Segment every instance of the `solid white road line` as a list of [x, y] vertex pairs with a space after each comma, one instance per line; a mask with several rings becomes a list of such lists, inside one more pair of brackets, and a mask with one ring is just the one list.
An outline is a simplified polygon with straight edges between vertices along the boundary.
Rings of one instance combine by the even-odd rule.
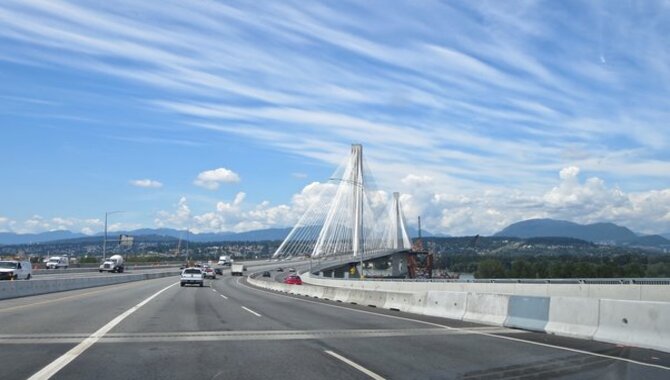
[[225, 296], [226, 295], [221, 294], [220, 296], [225, 299], [227, 300], [229, 298]]
[[244, 306], [241, 306], [243, 309], [257, 316], [257, 317], [261, 317], [261, 314], [258, 313]]
[[175, 283], [162, 289], [120, 315], [89, 336], [76, 346], [30, 377], [29, 380], [44, 380], [50, 378], [88, 349], [108, 332], [126, 318], [133, 313], [156, 297], [168, 289], [180, 283]]
[[354, 362], [332, 351], [325, 350], [325, 354], [326, 353], [338, 359], [356, 369], [364, 373], [370, 377], [376, 380], [385, 380], [383, 377]]
[[657, 368], [666, 370], [670, 370], [670, 367], [666, 366], [648, 363], [636, 360], [609, 355], [545, 343], [537, 342], [508, 336], [500, 335], [474, 330], [470, 328], [462, 328], [454, 327], [407, 317], [394, 316], [380, 313], [352, 308], [300, 298], [293, 296], [285, 295], [263, 289], [253, 287], [249, 285], [242, 284], [238, 278], [237, 284], [254, 291], [269, 294], [274, 296], [287, 298], [303, 302], [341, 309], [349, 310], [355, 312], [374, 315], [394, 319], [410, 321], [422, 324], [453, 330], [458, 330], [492, 338], [505, 340], [532, 345], [592, 356], [605, 358], [617, 361], [625, 362], [647, 367]]

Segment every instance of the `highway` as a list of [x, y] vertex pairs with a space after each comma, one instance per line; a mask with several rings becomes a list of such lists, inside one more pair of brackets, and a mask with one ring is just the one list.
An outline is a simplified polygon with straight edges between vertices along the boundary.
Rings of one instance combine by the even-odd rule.
[[[573, 378], [577, 379], [624, 378], [666, 379], [670, 377], [670, 354], [659, 352], [488, 326], [274, 293], [249, 286], [244, 277], [232, 277], [228, 273], [208, 282], [206, 287], [179, 287], [177, 277], [173, 277], [0, 301], [0, 366], [3, 379], [24, 379], [36, 374], [41, 378], [79, 379], [252, 378], [402, 379]], [[261, 266], [249, 270], [257, 271], [266, 269]]]

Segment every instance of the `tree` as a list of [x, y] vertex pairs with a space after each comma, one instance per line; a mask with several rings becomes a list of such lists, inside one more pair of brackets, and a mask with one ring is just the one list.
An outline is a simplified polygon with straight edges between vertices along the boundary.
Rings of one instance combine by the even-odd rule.
[[499, 260], [495, 259], [485, 259], [478, 263], [477, 268], [475, 275], [476, 278], [505, 278], [505, 268]]
[[530, 264], [524, 259], [518, 259], [513, 262], [508, 277], [515, 278], [531, 278], [535, 277]]

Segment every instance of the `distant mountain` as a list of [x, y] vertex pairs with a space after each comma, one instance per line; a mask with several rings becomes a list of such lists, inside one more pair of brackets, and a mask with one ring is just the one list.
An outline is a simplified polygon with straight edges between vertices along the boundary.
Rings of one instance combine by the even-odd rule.
[[548, 219], [532, 219], [515, 223], [510, 225], [493, 236], [506, 237], [530, 238], [541, 237], [568, 237], [598, 243], [607, 243], [621, 245], [656, 247], [670, 246], [670, 240], [658, 235], [639, 236], [629, 229], [612, 223], [599, 223], [584, 225], [567, 221]]
[[[255, 230], [243, 232], [195, 233], [188, 233], [188, 240], [192, 242], [247, 241], [262, 241], [283, 240], [290, 232], [292, 228], [274, 228]], [[84, 243], [102, 241], [102, 232], [92, 236], [66, 231], [55, 231], [39, 234], [30, 234], [22, 235], [11, 233], [0, 233], [0, 244], [19, 244], [51, 242], [76, 239], [72, 242]], [[124, 234], [135, 237], [135, 241], [146, 240], [150, 236], [152, 241], [163, 241], [173, 239], [187, 239], [187, 231], [167, 228], [153, 229], [149, 228], [137, 229], [138, 230], [108, 232], [108, 240], [117, 239], [119, 235]], [[408, 227], [408, 233], [412, 239], [418, 236], [417, 230], [412, 227]], [[427, 237], [437, 236], [423, 229], [422, 236]]]
[[[96, 235], [94, 236], [88, 236], [70, 239], [57, 240], [41, 243], [44, 244], [101, 244], [103, 241], [103, 235]], [[150, 242], [154, 243], [159, 242], [176, 242], [178, 239], [174, 237], [165, 235], [150, 234], [132, 235], [135, 243], [146, 242]], [[113, 245], [113, 242], [118, 241], [119, 235], [118, 233], [110, 234], [108, 232], [108, 243]]]
[[670, 239], [670, 233], [665, 233], [661, 234], [661, 236], [667, 239]]
[[[421, 235], [422, 233], [422, 237], [427, 237], [425, 238], [432, 237], [449, 237], [448, 235], [438, 234], [434, 234], [422, 228]], [[410, 237], [411, 238], [417, 238], [418, 236], [418, 229], [412, 226], [407, 226], [407, 230]]]
[[628, 245], [635, 246], [642, 246], [665, 247], [670, 247], [670, 240], [660, 235], [647, 235], [645, 236], [640, 236], [635, 239], [628, 242], [627, 241]]
[[57, 230], [59, 231], [54, 231], [32, 234], [20, 234], [8, 232], [0, 232], [0, 244], [10, 245], [11, 244], [22, 244], [41, 243], [49, 241], [69, 239], [82, 237], [86, 237], [87, 235], [80, 233], [75, 233], [65, 230]]

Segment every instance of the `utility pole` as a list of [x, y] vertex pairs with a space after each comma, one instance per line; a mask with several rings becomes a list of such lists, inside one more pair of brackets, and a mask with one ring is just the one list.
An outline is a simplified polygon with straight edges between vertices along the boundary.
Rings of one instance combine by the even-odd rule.
[[108, 215], [110, 215], [123, 212], [124, 211], [106, 211], [105, 214], [104, 230], [103, 251], [103, 257], [102, 259], [104, 263], [106, 256], [107, 234], [108, 230], [107, 231], [108, 223]]

